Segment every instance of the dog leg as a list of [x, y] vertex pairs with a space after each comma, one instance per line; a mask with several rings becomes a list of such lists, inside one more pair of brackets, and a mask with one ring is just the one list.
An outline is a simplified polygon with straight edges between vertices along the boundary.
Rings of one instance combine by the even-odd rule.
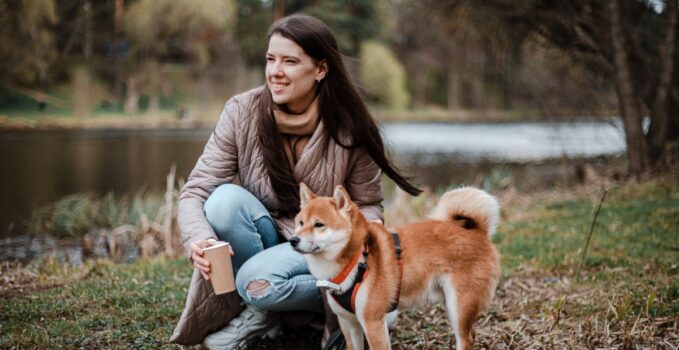
[[465, 300], [461, 300], [453, 285], [452, 277], [441, 278], [441, 284], [445, 297], [445, 303], [447, 314], [455, 335], [456, 341], [456, 350], [471, 350], [473, 347], [473, 337], [472, 328], [476, 315], [475, 308], [461, 307], [466, 304]]
[[342, 332], [345, 337], [348, 347], [352, 350], [364, 350], [364, 338], [363, 331], [360, 324], [356, 318], [352, 316], [353, 317], [338, 317], [339, 325]]
[[[459, 345], [458, 348], [466, 350], [470, 350], [473, 348], [474, 338], [473, 326], [476, 321], [477, 315], [476, 310], [479, 308], [472, 302], [466, 302], [461, 305], [458, 300], [458, 325], [457, 323], [459, 337], [457, 339]], [[462, 305], [466, 305], [463, 308]]]
[[365, 334], [367, 339], [369, 348], [372, 350], [386, 350], [391, 349], [391, 345], [389, 337], [388, 329], [385, 317], [380, 318], [382, 319], [370, 320], [363, 320], [362, 324], [365, 330]]

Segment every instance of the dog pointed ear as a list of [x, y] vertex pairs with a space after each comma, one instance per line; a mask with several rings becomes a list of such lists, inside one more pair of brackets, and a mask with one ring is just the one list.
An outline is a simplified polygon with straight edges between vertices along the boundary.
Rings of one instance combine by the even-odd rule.
[[307, 185], [302, 182], [300, 184], [300, 207], [304, 207], [307, 203], [309, 201], [317, 197], [316, 196], [310, 189], [309, 189]]
[[339, 210], [348, 212], [350, 208], [351, 200], [348, 194], [342, 185], [337, 185], [335, 189], [333, 195], [333, 200], [334, 198], [336, 208]]

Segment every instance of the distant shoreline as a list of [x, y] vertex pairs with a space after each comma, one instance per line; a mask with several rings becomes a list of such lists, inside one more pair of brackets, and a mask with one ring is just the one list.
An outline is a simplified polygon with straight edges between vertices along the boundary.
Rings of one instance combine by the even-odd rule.
[[[7, 131], [68, 130], [127, 129], [190, 129], [213, 128], [217, 121], [219, 111], [211, 113], [202, 113], [187, 119], [177, 119], [172, 112], [162, 112], [152, 115], [147, 114], [131, 115], [120, 114], [102, 115], [96, 115], [80, 118], [72, 116], [50, 115], [36, 117], [8, 116], [0, 113], [0, 132]], [[517, 111], [479, 110], [463, 110], [459, 111], [439, 110], [407, 111], [382, 111], [378, 110], [372, 112], [378, 123], [404, 122], [425, 123], [496, 124], [526, 122], [608, 121], [616, 114], [612, 113], [562, 113], [545, 116], [538, 113]]]

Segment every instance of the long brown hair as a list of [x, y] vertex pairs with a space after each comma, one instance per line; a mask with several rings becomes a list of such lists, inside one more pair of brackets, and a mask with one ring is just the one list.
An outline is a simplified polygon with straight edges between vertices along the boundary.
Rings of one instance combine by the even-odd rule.
[[[317, 90], [319, 105], [319, 115], [325, 125], [325, 148], [330, 137], [342, 147], [349, 149], [362, 147], [384, 173], [396, 183], [403, 190], [413, 195], [418, 195], [422, 191], [414, 186], [396, 170], [386, 155], [382, 139], [376, 124], [350, 78], [341, 57], [336, 40], [329, 27], [317, 18], [302, 14], [295, 14], [276, 21], [269, 30], [267, 40], [274, 34], [278, 34], [296, 43], [316, 62], [326, 61], [328, 69], [326, 76], [317, 85]], [[292, 213], [299, 209], [299, 186], [288, 164], [282, 145], [282, 138], [277, 130], [271, 110], [274, 103], [268, 86], [266, 83], [255, 100], [256, 116], [258, 120], [258, 137], [262, 150], [264, 163], [270, 178], [273, 189], [279, 201]], [[349, 143], [344, 142], [347, 136], [351, 137]]]

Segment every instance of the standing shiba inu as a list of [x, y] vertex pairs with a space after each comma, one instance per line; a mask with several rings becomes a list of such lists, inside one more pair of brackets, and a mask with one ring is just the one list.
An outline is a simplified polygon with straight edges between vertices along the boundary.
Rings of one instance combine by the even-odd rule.
[[482, 190], [471, 188], [462, 188], [444, 193], [431, 216], [431, 220], [396, 227], [393, 235], [380, 224], [368, 222], [342, 186], [337, 186], [332, 197], [319, 197], [312, 193], [305, 184], [300, 184], [301, 212], [297, 215], [295, 235], [289, 240], [293, 247], [305, 256], [310, 272], [319, 280], [318, 285], [327, 288], [329, 304], [339, 318], [340, 327], [352, 350], [362, 350], [364, 345], [363, 330], [371, 350], [390, 349], [390, 343], [385, 314], [397, 306], [401, 309], [443, 300], [456, 338], [457, 349], [469, 350], [473, 345], [473, 324], [492, 296], [500, 273], [499, 254], [489, 238], [494, 233], [499, 217], [499, 205], [496, 199]]

